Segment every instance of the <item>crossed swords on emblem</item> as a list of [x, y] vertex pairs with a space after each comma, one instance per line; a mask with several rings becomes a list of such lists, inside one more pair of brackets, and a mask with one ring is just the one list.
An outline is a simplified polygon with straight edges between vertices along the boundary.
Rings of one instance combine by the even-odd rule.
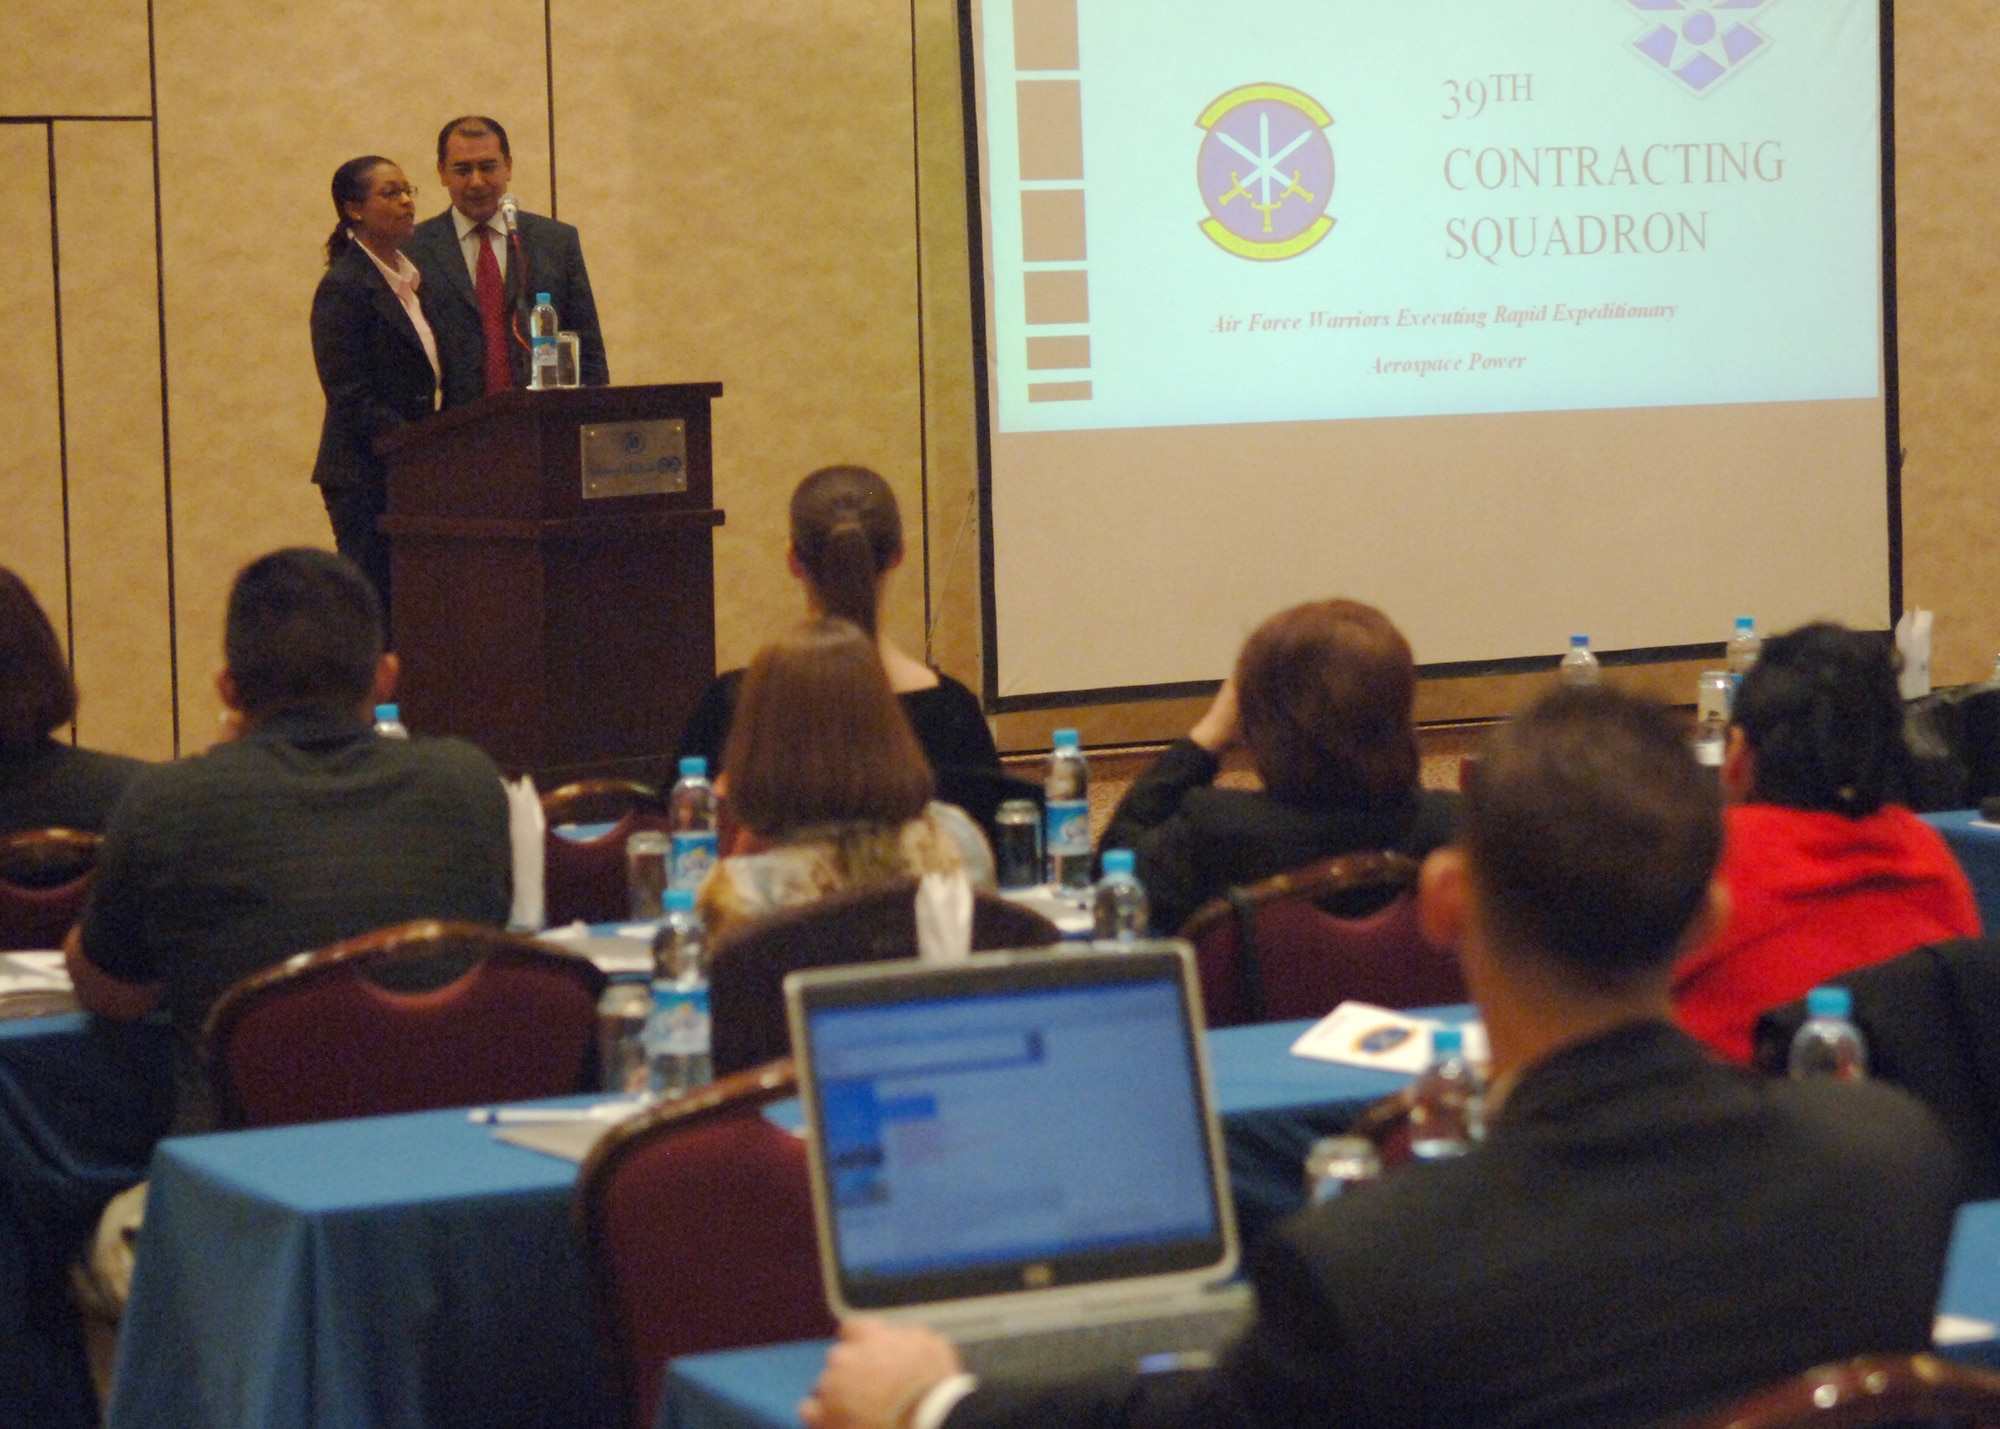
[[[1259, 114], [1259, 147], [1263, 154], [1254, 154], [1226, 133], [1216, 129], [1215, 136], [1254, 166], [1247, 182], [1261, 182], [1266, 202], [1258, 203], [1245, 186], [1246, 180], [1235, 171], [1231, 171], [1232, 187], [1218, 198], [1218, 208], [1239, 195], [1262, 216], [1262, 232], [1272, 232], [1271, 214], [1289, 197], [1295, 194], [1310, 202], [1314, 202], [1314, 195], [1299, 185], [1300, 171], [1294, 169], [1289, 178], [1275, 166], [1307, 141], [1313, 131], [1309, 129], [1303, 131], [1275, 155], [1270, 155], [1269, 114]], [[1272, 184], [1285, 185], [1274, 200], [1270, 197]]]

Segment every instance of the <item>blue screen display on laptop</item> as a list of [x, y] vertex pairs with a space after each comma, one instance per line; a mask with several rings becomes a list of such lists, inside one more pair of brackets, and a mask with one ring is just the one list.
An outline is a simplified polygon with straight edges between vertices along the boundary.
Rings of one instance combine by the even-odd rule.
[[1213, 1237], [1219, 1232], [1199, 1094], [1177, 982], [1142, 982], [813, 1010], [810, 1035], [839, 1258], [846, 1274], [901, 1275]]

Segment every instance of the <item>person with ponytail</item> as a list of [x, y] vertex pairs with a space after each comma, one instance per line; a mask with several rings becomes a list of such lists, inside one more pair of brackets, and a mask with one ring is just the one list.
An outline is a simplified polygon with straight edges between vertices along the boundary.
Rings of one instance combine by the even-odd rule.
[[[976, 696], [961, 683], [911, 657], [879, 627], [887, 576], [901, 564], [905, 552], [901, 519], [893, 491], [879, 474], [858, 466], [830, 466], [811, 473], [796, 488], [790, 502], [789, 570], [802, 584], [810, 614], [847, 620], [874, 642], [886, 677], [932, 770], [948, 785], [954, 769], [999, 770], [998, 753]], [[712, 777], [721, 770], [744, 677], [741, 669], [722, 674], [705, 692], [683, 734], [677, 755], [706, 757]]]
[[380, 597], [386, 628], [390, 618], [389, 544], [375, 524], [387, 508], [384, 462], [373, 451], [376, 438], [436, 411], [439, 371], [436, 343], [417, 296], [420, 275], [401, 250], [415, 228], [415, 190], [397, 164], [376, 154], [344, 162], [335, 172], [330, 188], [337, 221], [326, 243], [326, 270], [314, 295], [310, 322], [314, 358], [327, 407], [312, 479], [321, 489], [338, 551], [361, 567]]
[[1894, 649], [1885, 637], [1817, 622], [1769, 640], [1737, 694], [1721, 777], [1728, 808], [1722, 875], [1734, 908], [1721, 934], [1683, 960], [1674, 972], [1674, 999], [1682, 1027], [1729, 1060], [1748, 1062], [1757, 1016], [1832, 978], [1938, 940], [1981, 934], [1981, 923], [1970, 885], [1938, 832], [1894, 801], [1908, 763]]

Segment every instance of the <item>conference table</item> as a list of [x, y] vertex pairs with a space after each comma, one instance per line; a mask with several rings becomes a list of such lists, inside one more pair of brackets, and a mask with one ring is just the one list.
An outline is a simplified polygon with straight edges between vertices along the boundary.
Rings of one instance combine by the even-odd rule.
[[2000, 935], [2000, 826], [1983, 821], [1975, 809], [1922, 815], [1924, 821], [1937, 829], [1951, 848], [1967, 877], [1977, 901], [1983, 926], [1989, 935]]
[[[654, 1429], [797, 1429], [796, 1405], [812, 1384], [824, 1362], [829, 1341], [811, 1341], [683, 1358], [668, 1366]], [[1958, 1214], [1939, 1306], [1940, 1312], [2000, 1324], [2000, 1200], [1962, 1206]], [[1944, 1356], [1986, 1368], [2000, 1368], [2000, 1341], [1988, 1338], [1939, 1348]]]
[[[424, 1426], [531, 1424], [555, 1429], [601, 1423], [605, 1397], [582, 1247], [571, 1220], [577, 1165], [503, 1142], [460, 1110], [171, 1139], [161, 1143], [151, 1167], [148, 1211], [109, 1416], [113, 1429], [222, 1426], [414, 1429]], [[1287, 1049], [1309, 1023], [1216, 1030], [1207, 1037], [1240, 1214], [1251, 1232], [1302, 1201], [1301, 1163], [1312, 1138], [1344, 1128], [1364, 1106], [1404, 1084], [1406, 1077], [1293, 1058]]]

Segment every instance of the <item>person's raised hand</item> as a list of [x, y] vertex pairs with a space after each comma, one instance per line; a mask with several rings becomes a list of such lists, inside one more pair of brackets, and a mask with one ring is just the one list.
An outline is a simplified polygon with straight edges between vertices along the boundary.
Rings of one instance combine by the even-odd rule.
[[1222, 684], [1209, 708], [1191, 730], [1189, 737], [1208, 752], [1220, 756], [1240, 742], [1242, 737], [1240, 713], [1233, 673]]
[[923, 1327], [893, 1325], [880, 1319], [858, 1318], [846, 1322], [810, 1395], [798, 1405], [800, 1418], [809, 1429], [901, 1429], [925, 1394], [938, 1383], [962, 1371], [957, 1351], [947, 1339]]

